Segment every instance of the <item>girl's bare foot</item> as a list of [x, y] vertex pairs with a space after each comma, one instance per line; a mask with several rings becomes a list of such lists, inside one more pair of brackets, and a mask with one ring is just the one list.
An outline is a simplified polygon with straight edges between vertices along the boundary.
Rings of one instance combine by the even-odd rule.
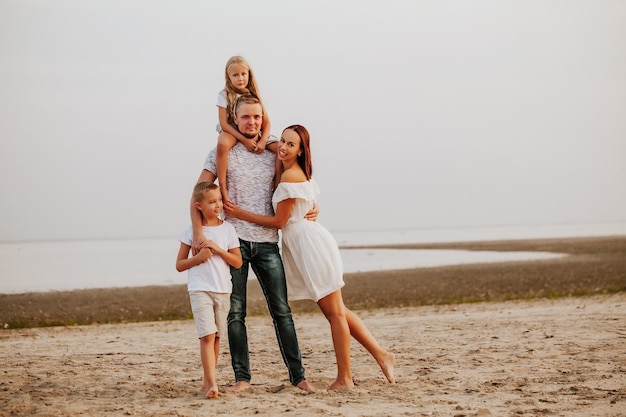
[[341, 379], [337, 378], [329, 387], [328, 390], [331, 391], [340, 391], [349, 390], [354, 388], [354, 383], [352, 379], [344, 380], [345, 379]]
[[387, 379], [391, 383], [396, 383], [394, 374], [395, 358], [395, 354], [391, 352], [386, 352], [386, 354], [379, 363], [382, 370]]
[[227, 391], [232, 393], [236, 393], [245, 391], [250, 389], [251, 387], [250, 383], [246, 381], [238, 381], [231, 387], [227, 388]]

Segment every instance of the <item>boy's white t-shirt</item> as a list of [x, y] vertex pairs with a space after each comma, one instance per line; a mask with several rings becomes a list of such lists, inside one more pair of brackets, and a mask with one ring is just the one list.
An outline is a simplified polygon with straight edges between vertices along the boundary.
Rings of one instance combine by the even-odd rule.
[[[204, 262], [188, 270], [188, 291], [210, 291], [218, 293], [232, 293], [232, 284], [229, 264], [224, 261], [222, 257], [218, 255], [214, 255]], [[234, 248], [240, 247], [239, 238], [232, 224], [225, 220], [220, 226], [203, 226], [203, 232], [206, 238], [213, 241], [221, 248], [227, 251]], [[193, 232], [191, 224], [187, 228], [182, 231], [179, 240], [186, 245], [191, 246], [193, 238]]]

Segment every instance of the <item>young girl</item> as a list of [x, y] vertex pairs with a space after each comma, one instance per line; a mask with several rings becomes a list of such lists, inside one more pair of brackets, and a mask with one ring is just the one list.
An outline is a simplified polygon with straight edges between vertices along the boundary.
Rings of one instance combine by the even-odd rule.
[[395, 383], [394, 371], [395, 355], [383, 349], [357, 315], [344, 306], [341, 289], [344, 285], [342, 263], [337, 243], [329, 232], [317, 222], [305, 220], [304, 215], [313, 205], [319, 190], [312, 176], [311, 154], [309, 145], [310, 137], [308, 132], [302, 125], [293, 125], [284, 130], [278, 146], [277, 157], [283, 164], [283, 171], [280, 182], [273, 195], [274, 216], [265, 216], [242, 210], [232, 202], [226, 203], [224, 209], [227, 215], [264, 226], [282, 229], [282, 256], [288, 287], [289, 299], [312, 299], [317, 303], [330, 324], [337, 365], [337, 379], [330, 385], [329, 390], [351, 389], [354, 385], [350, 368], [350, 339], [351, 335], [368, 350], [377, 362], [390, 383]]
[[260, 137], [251, 139], [247, 138], [240, 133], [234, 123], [233, 118], [234, 114], [233, 109], [237, 98], [243, 94], [251, 94], [260, 99], [260, 96], [252, 70], [246, 60], [240, 56], [233, 56], [227, 61], [225, 69], [225, 88], [219, 93], [217, 102], [219, 123], [216, 130], [219, 132], [216, 159], [216, 169], [224, 203], [229, 201], [226, 179], [228, 164], [228, 152], [239, 140], [249, 151], [260, 153], [264, 151], [270, 134], [270, 121], [264, 106]]

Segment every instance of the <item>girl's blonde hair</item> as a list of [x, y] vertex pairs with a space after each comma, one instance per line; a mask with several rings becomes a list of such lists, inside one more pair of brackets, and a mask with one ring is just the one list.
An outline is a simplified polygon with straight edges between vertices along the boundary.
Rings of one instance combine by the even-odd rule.
[[[252, 70], [246, 59], [240, 56], [232, 56], [227, 62], [225, 68], [225, 89], [228, 103], [227, 112], [229, 121], [233, 121], [234, 111], [233, 106], [238, 95], [250, 94], [256, 97], [260, 100], [260, 96], [254, 75]], [[234, 65], [242, 65], [248, 72], [248, 83], [247, 88], [241, 90], [234, 87], [230, 81], [229, 72], [230, 68]]]

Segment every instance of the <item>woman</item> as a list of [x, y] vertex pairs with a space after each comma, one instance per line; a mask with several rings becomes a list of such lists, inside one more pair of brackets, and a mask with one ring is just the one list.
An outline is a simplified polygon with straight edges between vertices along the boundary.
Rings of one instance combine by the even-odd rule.
[[394, 371], [395, 355], [382, 348], [358, 316], [351, 311], [344, 305], [341, 290], [344, 285], [343, 276], [343, 267], [336, 241], [328, 231], [318, 223], [305, 220], [304, 215], [312, 207], [319, 192], [317, 185], [312, 178], [312, 169], [310, 147], [310, 135], [302, 125], [293, 125], [284, 129], [278, 148], [277, 156], [283, 165], [283, 172], [278, 186], [273, 196], [274, 216], [264, 216], [242, 210], [232, 202], [225, 203], [224, 209], [227, 215], [264, 226], [282, 229], [282, 253], [290, 300], [309, 299], [315, 300], [330, 324], [337, 365], [337, 379], [330, 385], [329, 390], [340, 390], [354, 388], [350, 367], [350, 339], [351, 335], [368, 350], [377, 362], [390, 383], [395, 383]]

